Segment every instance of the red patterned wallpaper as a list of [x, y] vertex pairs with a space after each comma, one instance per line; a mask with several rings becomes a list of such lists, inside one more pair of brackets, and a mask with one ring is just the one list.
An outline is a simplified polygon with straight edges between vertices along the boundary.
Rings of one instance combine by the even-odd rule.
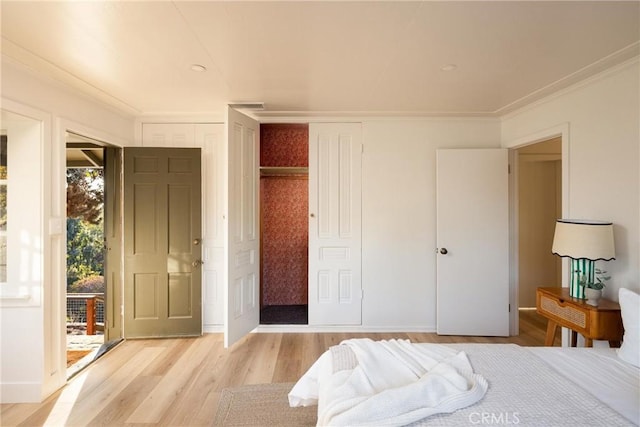
[[278, 166], [301, 167], [308, 167], [308, 124], [260, 124], [260, 165], [274, 167]]
[[308, 180], [304, 177], [291, 177], [269, 176], [260, 179], [262, 223], [262, 305], [296, 305], [308, 303]]

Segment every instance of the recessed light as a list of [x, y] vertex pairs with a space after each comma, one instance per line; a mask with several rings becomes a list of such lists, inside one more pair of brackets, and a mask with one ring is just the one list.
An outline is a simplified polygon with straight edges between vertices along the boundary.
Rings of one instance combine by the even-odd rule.
[[192, 64], [190, 67], [191, 70], [195, 72], [204, 72], [208, 69], [204, 66], [199, 64]]
[[455, 64], [445, 64], [447, 65], [443, 65], [440, 69], [443, 71], [452, 71], [457, 69], [457, 65]]

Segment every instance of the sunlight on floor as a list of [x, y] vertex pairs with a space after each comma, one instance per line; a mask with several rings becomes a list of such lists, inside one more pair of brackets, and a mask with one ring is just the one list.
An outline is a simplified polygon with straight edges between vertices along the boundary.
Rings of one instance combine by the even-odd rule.
[[61, 393], [43, 426], [58, 426], [65, 425], [74, 407], [76, 402], [80, 396], [88, 374], [85, 372], [67, 384]]

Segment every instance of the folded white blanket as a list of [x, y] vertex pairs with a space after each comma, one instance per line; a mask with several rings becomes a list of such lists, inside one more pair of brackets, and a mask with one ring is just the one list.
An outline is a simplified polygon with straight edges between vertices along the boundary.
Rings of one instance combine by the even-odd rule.
[[353, 352], [358, 362], [354, 368], [333, 372], [330, 351], [324, 353], [294, 387], [289, 395], [290, 406], [300, 406], [318, 403], [318, 425], [405, 425], [438, 413], [448, 413], [475, 403], [483, 397], [488, 386], [484, 378], [474, 373], [465, 353], [456, 351], [442, 345], [416, 346], [406, 340], [374, 341], [367, 339], [346, 340], [340, 345], [347, 345]]

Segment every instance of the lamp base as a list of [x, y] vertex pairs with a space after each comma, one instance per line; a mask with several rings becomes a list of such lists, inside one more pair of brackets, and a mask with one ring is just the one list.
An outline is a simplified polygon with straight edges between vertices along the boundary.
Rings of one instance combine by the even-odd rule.
[[571, 259], [571, 272], [570, 295], [572, 297], [581, 299], [585, 299], [584, 288], [580, 283], [581, 275], [587, 283], [594, 282], [595, 272], [595, 262], [587, 259]]

